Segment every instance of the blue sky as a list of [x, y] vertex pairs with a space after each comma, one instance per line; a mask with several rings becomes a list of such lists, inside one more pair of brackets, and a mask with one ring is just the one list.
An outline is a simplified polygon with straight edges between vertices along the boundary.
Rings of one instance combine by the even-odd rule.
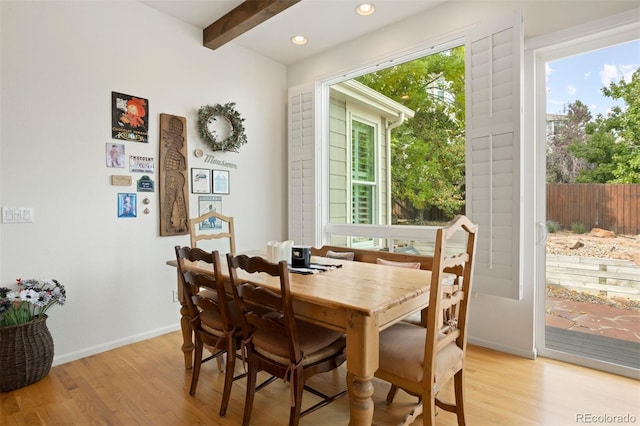
[[601, 91], [601, 87], [608, 86], [611, 81], [617, 83], [622, 79], [630, 82], [632, 73], [640, 66], [640, 40], [634, 41], [546, 63], [547, 91], [547, 113], [563, 113], [564, 107], [578, 99], [588, 106], [593, 118], [599, 114], [606, 115], [615, 104], [623, 105], [623, 102], [613, 100], [604, 96]]

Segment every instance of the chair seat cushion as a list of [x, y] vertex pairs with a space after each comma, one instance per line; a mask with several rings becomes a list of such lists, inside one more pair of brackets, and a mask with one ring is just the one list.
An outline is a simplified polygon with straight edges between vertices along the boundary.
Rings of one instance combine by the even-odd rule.
[[353, 252], [336, 252], [328, 249], [325, 256], [328, 258], [341, 259], [352, 261], [353, 261], [355, 257], [355, 253]]
[[[223, 335], [224, 325], [220, 312], [215, 310], [200, 311], [201, 325], [203, 329], [217, 336]], [[228, 300], [227, 305], [231, 314], [231, 320], [233, 325], [240, 324], [241, 320], [241, 315], [236, 305], [232, 300]], [[241, 327], [235, 326], [238, 330]]]
[[[418, 383], [423, 381], [426, 332], [425, 328], [404, 322], [400, 322], [381, 332], [380, 337], [380, 355], [379, 368], [394, 375], [401, 377], [412, 382]], [[462, 350], [453, 342], [444, 347], [436, 356], [435, 377], [436, 384], [448, 379], [462, 368], [463, 358]]]
[[[327, 329], [304, 321], [299, 320], [296, 322], [300, 346], [304, 359], [302, 364], [306, 365], [328, 357], [344, 350], [346, 345], [346, 341], [342, 333]], [[288, 345], [286, 337], [282, 334], [261, 332], [256, 330], [253, 337], [253, 343], [257, 352], [266, 357], [282, 364], [287, 364], [290, 362]]]
[[201, 311], [200, 314], [200, 321], [202, 329], [214, 335], [219, 336], [223, 334], [223, 323], [222, 318], [219, 312], [215, 311]]

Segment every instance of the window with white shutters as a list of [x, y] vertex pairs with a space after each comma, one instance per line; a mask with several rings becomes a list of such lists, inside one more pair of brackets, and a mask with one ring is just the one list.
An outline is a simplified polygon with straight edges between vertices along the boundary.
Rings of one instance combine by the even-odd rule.
[[[517, 299], [522, 296], [521, 261], [521, 181], [520, 177], [522, 64], [523, 50], [522, 17], [519, 12], [504, 22], [477, 26], [466, 37], [465, 49], [466, 53], [466, 213], [479, 227], [475, 268], [474, 291]], [[321, 182], [330, 181], [330, 171], [319, 167], [322, 145], [314, 129], [314, 111], [313, 88], [311, 84], [304, 90], [297, 88], [289, 91], [289, 237], [298, 243], [320, 245], [327, 240], [326, 235], [358, 236], [362, 238], [385, 238], [389, 240], [422, 236], [429, 237], [433, 232], [432, 227], [408, 227], [389, 225], [375, 225], [375, 221], [367, 222], [371, 216], [375, 191], [367, 176], [367, 145], [360, 146], [360, 136], [365, 141], [367, 133], [357, 134], [358, 140], [351, 153], [356, 161], [352, 165], [352, 218], [354, 224], [329, 222], [328, 215], [322, 213], [325, 201], [319, 188]]]

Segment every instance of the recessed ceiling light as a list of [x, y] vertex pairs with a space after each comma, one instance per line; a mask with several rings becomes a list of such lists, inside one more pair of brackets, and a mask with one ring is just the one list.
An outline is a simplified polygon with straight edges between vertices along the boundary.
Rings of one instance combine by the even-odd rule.
[[301, 35], [296, 35], [298, 36], [294, 36], [291, 38], [291, 42], [297, 45], [303, 45], [307, 43], [308, 41], [308, 40], [305, 36]]
[[356, 13], [362, 16], [368, 16], [374, 13], [375, 11], [375, 7], [373, 4], [365, 3], [361, 3], [363, 4], [359, 4], [356, 8]]

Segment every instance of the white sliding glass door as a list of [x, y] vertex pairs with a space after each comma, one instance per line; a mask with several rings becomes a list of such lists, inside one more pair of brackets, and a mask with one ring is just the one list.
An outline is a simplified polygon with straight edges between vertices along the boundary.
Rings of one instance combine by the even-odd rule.
[[537, 222], [539, 226], [538, 255], [538, 299], [537, 345], [539, 354], [618, 373], [637, 377], [640, 366], [640, 262], [633, 254], [640, 248], [637, 204], [640, 196], [640, 182], [634, 176], [634, 154], [640, 162], [640, 147], [629, 131], [629, 123], [621, 123], [620, 118], [628, 117], [627, 110], [639, 107], [640, 100], [624, 93], [632, 93], [633, 85], [640, 87], [640, 40], [634, 39], [634, 31], [620, 32], [547, 49], [535, 57], [538, 77], [537, 140], [537, 189], [539, 204]]

